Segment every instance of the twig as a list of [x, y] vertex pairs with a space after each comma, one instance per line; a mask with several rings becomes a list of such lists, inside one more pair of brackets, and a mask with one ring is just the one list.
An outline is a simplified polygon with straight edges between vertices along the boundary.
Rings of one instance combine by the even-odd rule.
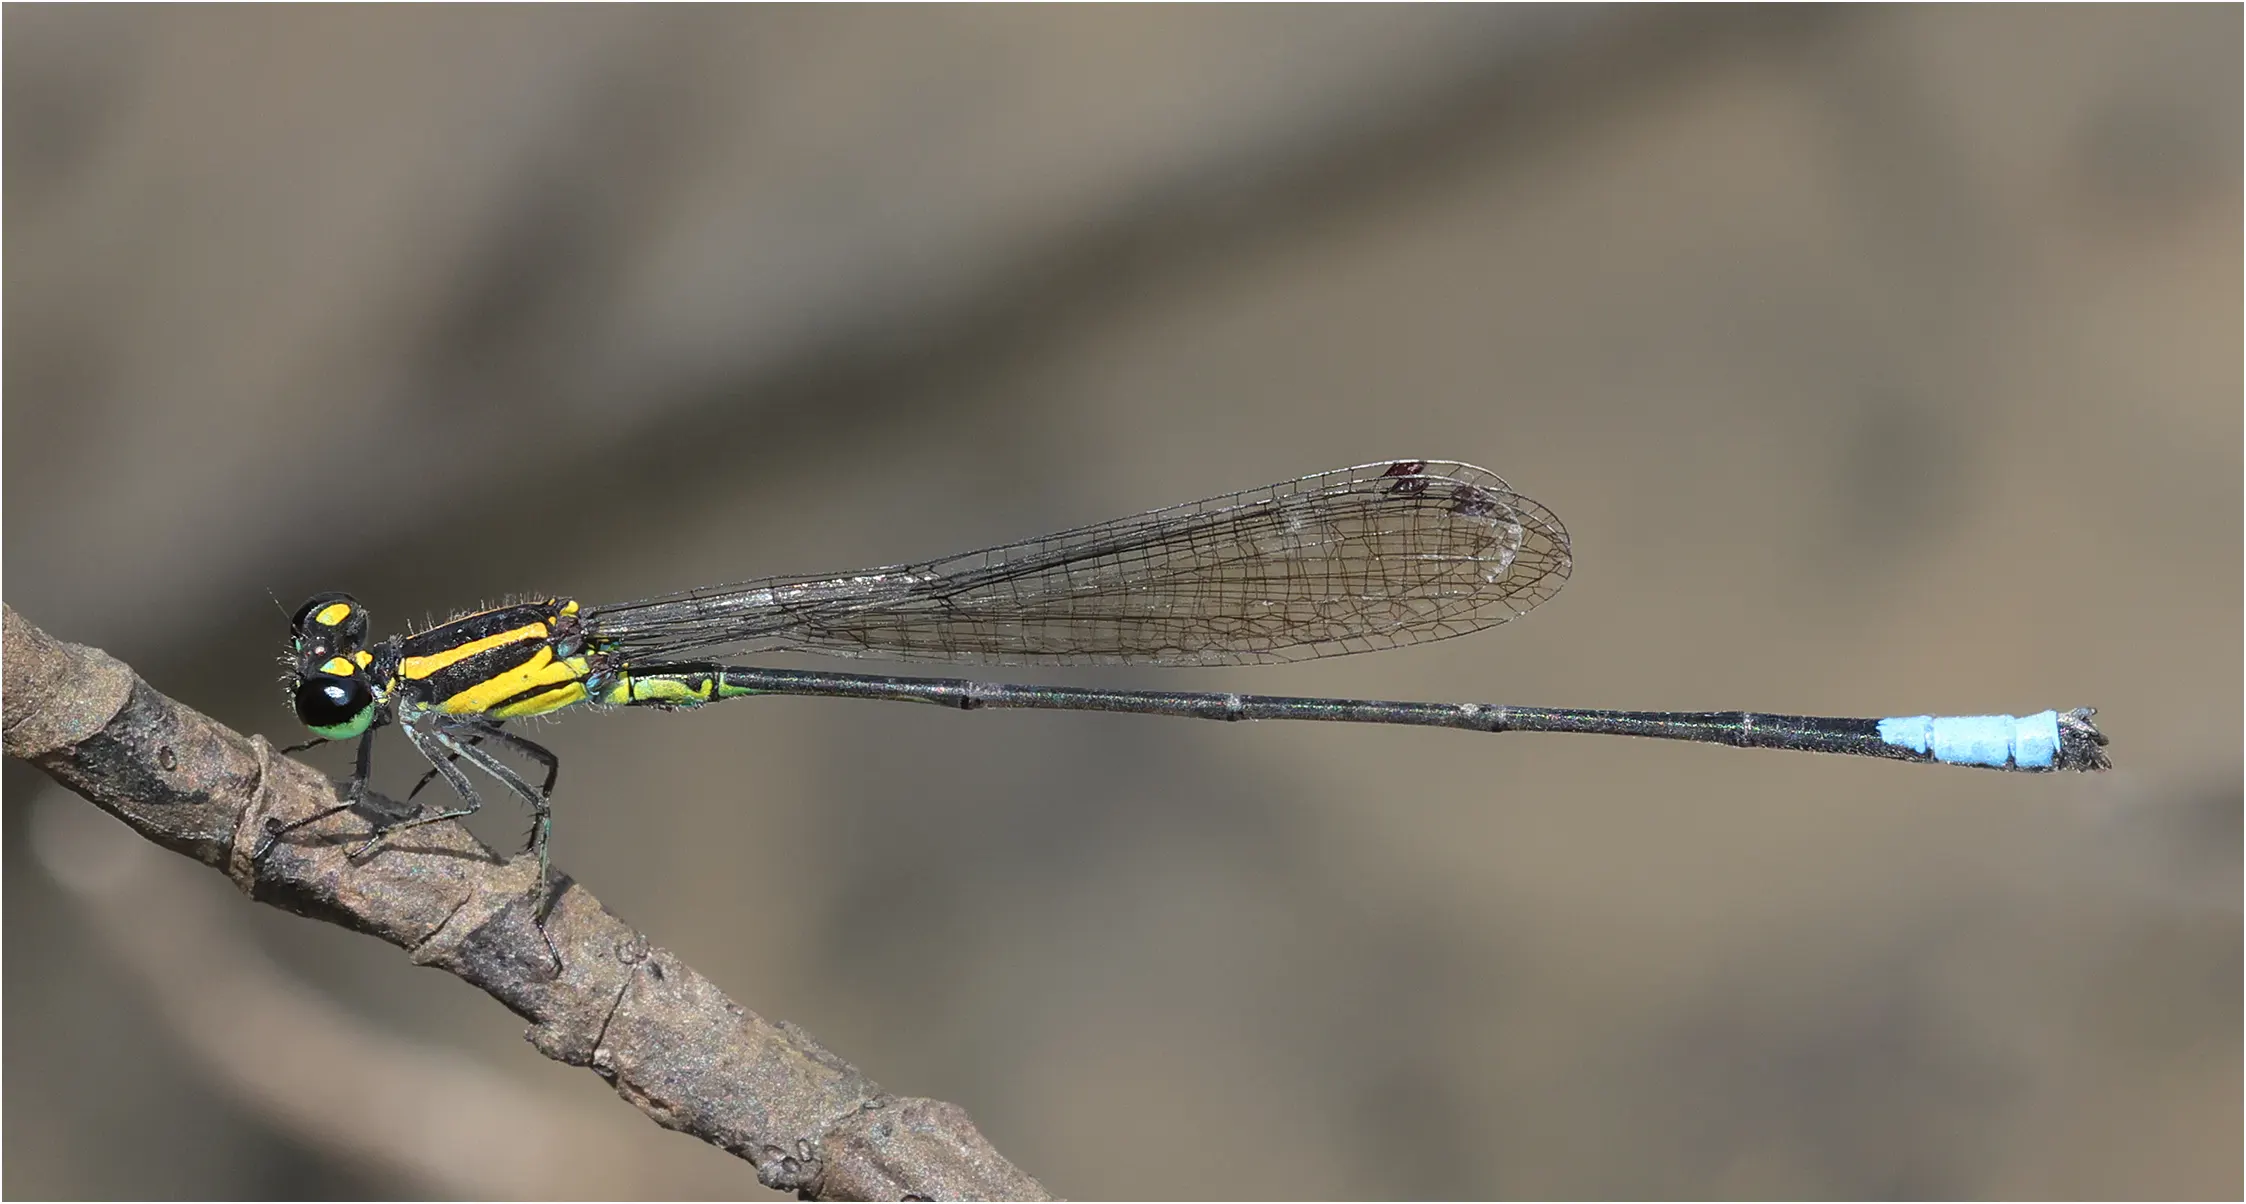
[[336, 792], [326, 776], [165, 697], [104, 652], [53, 639], [6, 607], [0, 657], [5, 666], [4, 748], [124, 821], [148, 840], [225, 872], [250, 897], [380, 937], [485, 991], [531, 1024], [530, 1043], [555, 1060], [591, 1068], [657, 1122], [749, 1159], [763, 1185], [814, 1199], [979, 1198], [1046, 1199], [1043, 1187], [995, 1152], [957, 1105], [889, 1095], [798, 1027], [766, 1020], [733, 1002], [690, 968], [610, 914], [583, 888], [561, 878], [546, 929], [563, 959], [559, 977], [535, 924], [527, 871], [505, 862], [457, 825], [436, 825], [355, 864], [344, 853], [359, 824], [348, 815], [282, 843], [260, 861], [249, 858], [269, 816], [286, 820], [332, 805]]
[[190, 863], [175, 861], [97, 812], [82, 810], [60, 788], [40, 791], [27, 823], [33, 855], [77, 905], [88, 932], [149, 996], [151, 1017], [209, 1079], [224, 1084], [239, 1102], [306, 1144], [420, 1184], [411, 1192], [433, 1198], [675, 1198], [698, 1189], [685, 1165], [618, 1131], [596, 1098], [568, 1100], [522, 1086], [470, 1059], [382, 1030], [265, 956], [224, 897], [192, 888]]

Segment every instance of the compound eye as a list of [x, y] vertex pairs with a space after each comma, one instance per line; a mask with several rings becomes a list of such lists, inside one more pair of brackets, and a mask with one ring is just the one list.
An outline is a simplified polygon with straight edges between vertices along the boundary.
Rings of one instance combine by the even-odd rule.
[[304, 604], [291, 620], [292, 633], [300, 650], [319, 655], [354, 651], [363, 646], [368, 628], [368, 620], [366, 610], [350, 596], [342, 593], [324, 593], [315, 596]]
[[301, 677], [294, 692], [293, 703], [300, 720], [317, 735], [330, 740], [345, 740], [366, 732], [374, 719], [375, 703], [371, 688], [362, 677], [316, 672]]

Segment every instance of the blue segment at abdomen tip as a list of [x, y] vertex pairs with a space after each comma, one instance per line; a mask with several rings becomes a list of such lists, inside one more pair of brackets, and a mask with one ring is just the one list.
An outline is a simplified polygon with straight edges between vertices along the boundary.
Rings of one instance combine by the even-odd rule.
[[2028, 716], [1919, 716], [1882, 719], [1877, 727], [1882, 741], [1943, 763], [2003, 768], [2049, 769], [2054, 765], [2060, 744], [2056, 711], [2047, 711]]

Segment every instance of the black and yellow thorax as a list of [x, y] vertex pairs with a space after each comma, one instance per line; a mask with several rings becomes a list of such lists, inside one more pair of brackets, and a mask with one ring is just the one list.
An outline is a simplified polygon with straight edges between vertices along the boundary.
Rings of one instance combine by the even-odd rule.
[[587, 700], [596, 669], [578, 620], [580, 608], [575, 600], [550, 599], [475, 612], [397, 641], [389, 652], [395, 663], [384, 665], [380, 655], [368, 671], [379, 677], [387, 670], [401, 710], [409, 713], [427, 708], [458, 715], [482, 715], [501, 720], [547, 714]]
[[347, 595], [327, 594], [309, 601], [293, 620], [294, 702], [300, 718], [323, 739], [347, 739], [387, 722], [436, 713], [501, 721], [545, 715], [579, 704], [686, 706], [754, 692], [727, 687], [717, 666], [693, 664], [634, 666], [598, 635], [575, 600], [557, 599], [512, 604], [463, 615], [426, 630], [367, 645], [366, 610]]
[[307, 605], [297, 621], [298, 707], [301, 714], [323, 692], [336, 695], [335, 716], [357, 709], [344, 699], [368, 699], [380, 711], [406, 718], [431, 710], [457, 715], [478, 715], [501, 720], [547, 714], [587, 700], [598, 672], [578, 619], [580, 607], [574, 600], [555, 599], [504, 606], [464, 615], [429, 629], [365, 646], [365, 611], [348, 597], [332, 596]]

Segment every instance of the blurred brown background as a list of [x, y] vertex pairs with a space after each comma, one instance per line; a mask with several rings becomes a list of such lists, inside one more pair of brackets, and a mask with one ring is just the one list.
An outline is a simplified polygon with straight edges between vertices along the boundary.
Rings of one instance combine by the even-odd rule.
[[[387, 631], [515, 592], [609, 600], [727, 579], [915, 559], [1352, 462], [1419, 454], [1484, 462], [1564, 517], [1579, 559], [1564, 595], [1501, 633], [1378, 656], [1254, 670], [1056, 675], [1062, 679], [1565, 705], [1876, 715], [2100, 706], [2117, 770], [2044, 778], [1627, 741], [986, 713], [796, 699], [572, 719], [535, 731], [563, 755], [556, 862], [751, 1008], [801, 1023], [892, 1090], [962, 1102], [1000, 1149], [1060, 1194], [1094, 1196], [2236, 1196], [2240, 1193], [2241, 17], [2237, 7], [2006, 9], [10, 9], [6, 13], [5, 597], [32, 622], [123, 656], [160, 688], [242, 729], [299, 738], [274, 677], [284, 615], [315, 589], [352, 590]], [[7, 1196], [758, 1195], [748, 1165], [651, 1125], [592, 1076], [541, 1060], [490, 1001], [372, 941], [256, 906], [12, 763], [5, 778]], [[475, 825], [505, 843], [523, 824], [503, 805]], [[380, 762], [393, 789], [416, 770], [396, 741]]]

